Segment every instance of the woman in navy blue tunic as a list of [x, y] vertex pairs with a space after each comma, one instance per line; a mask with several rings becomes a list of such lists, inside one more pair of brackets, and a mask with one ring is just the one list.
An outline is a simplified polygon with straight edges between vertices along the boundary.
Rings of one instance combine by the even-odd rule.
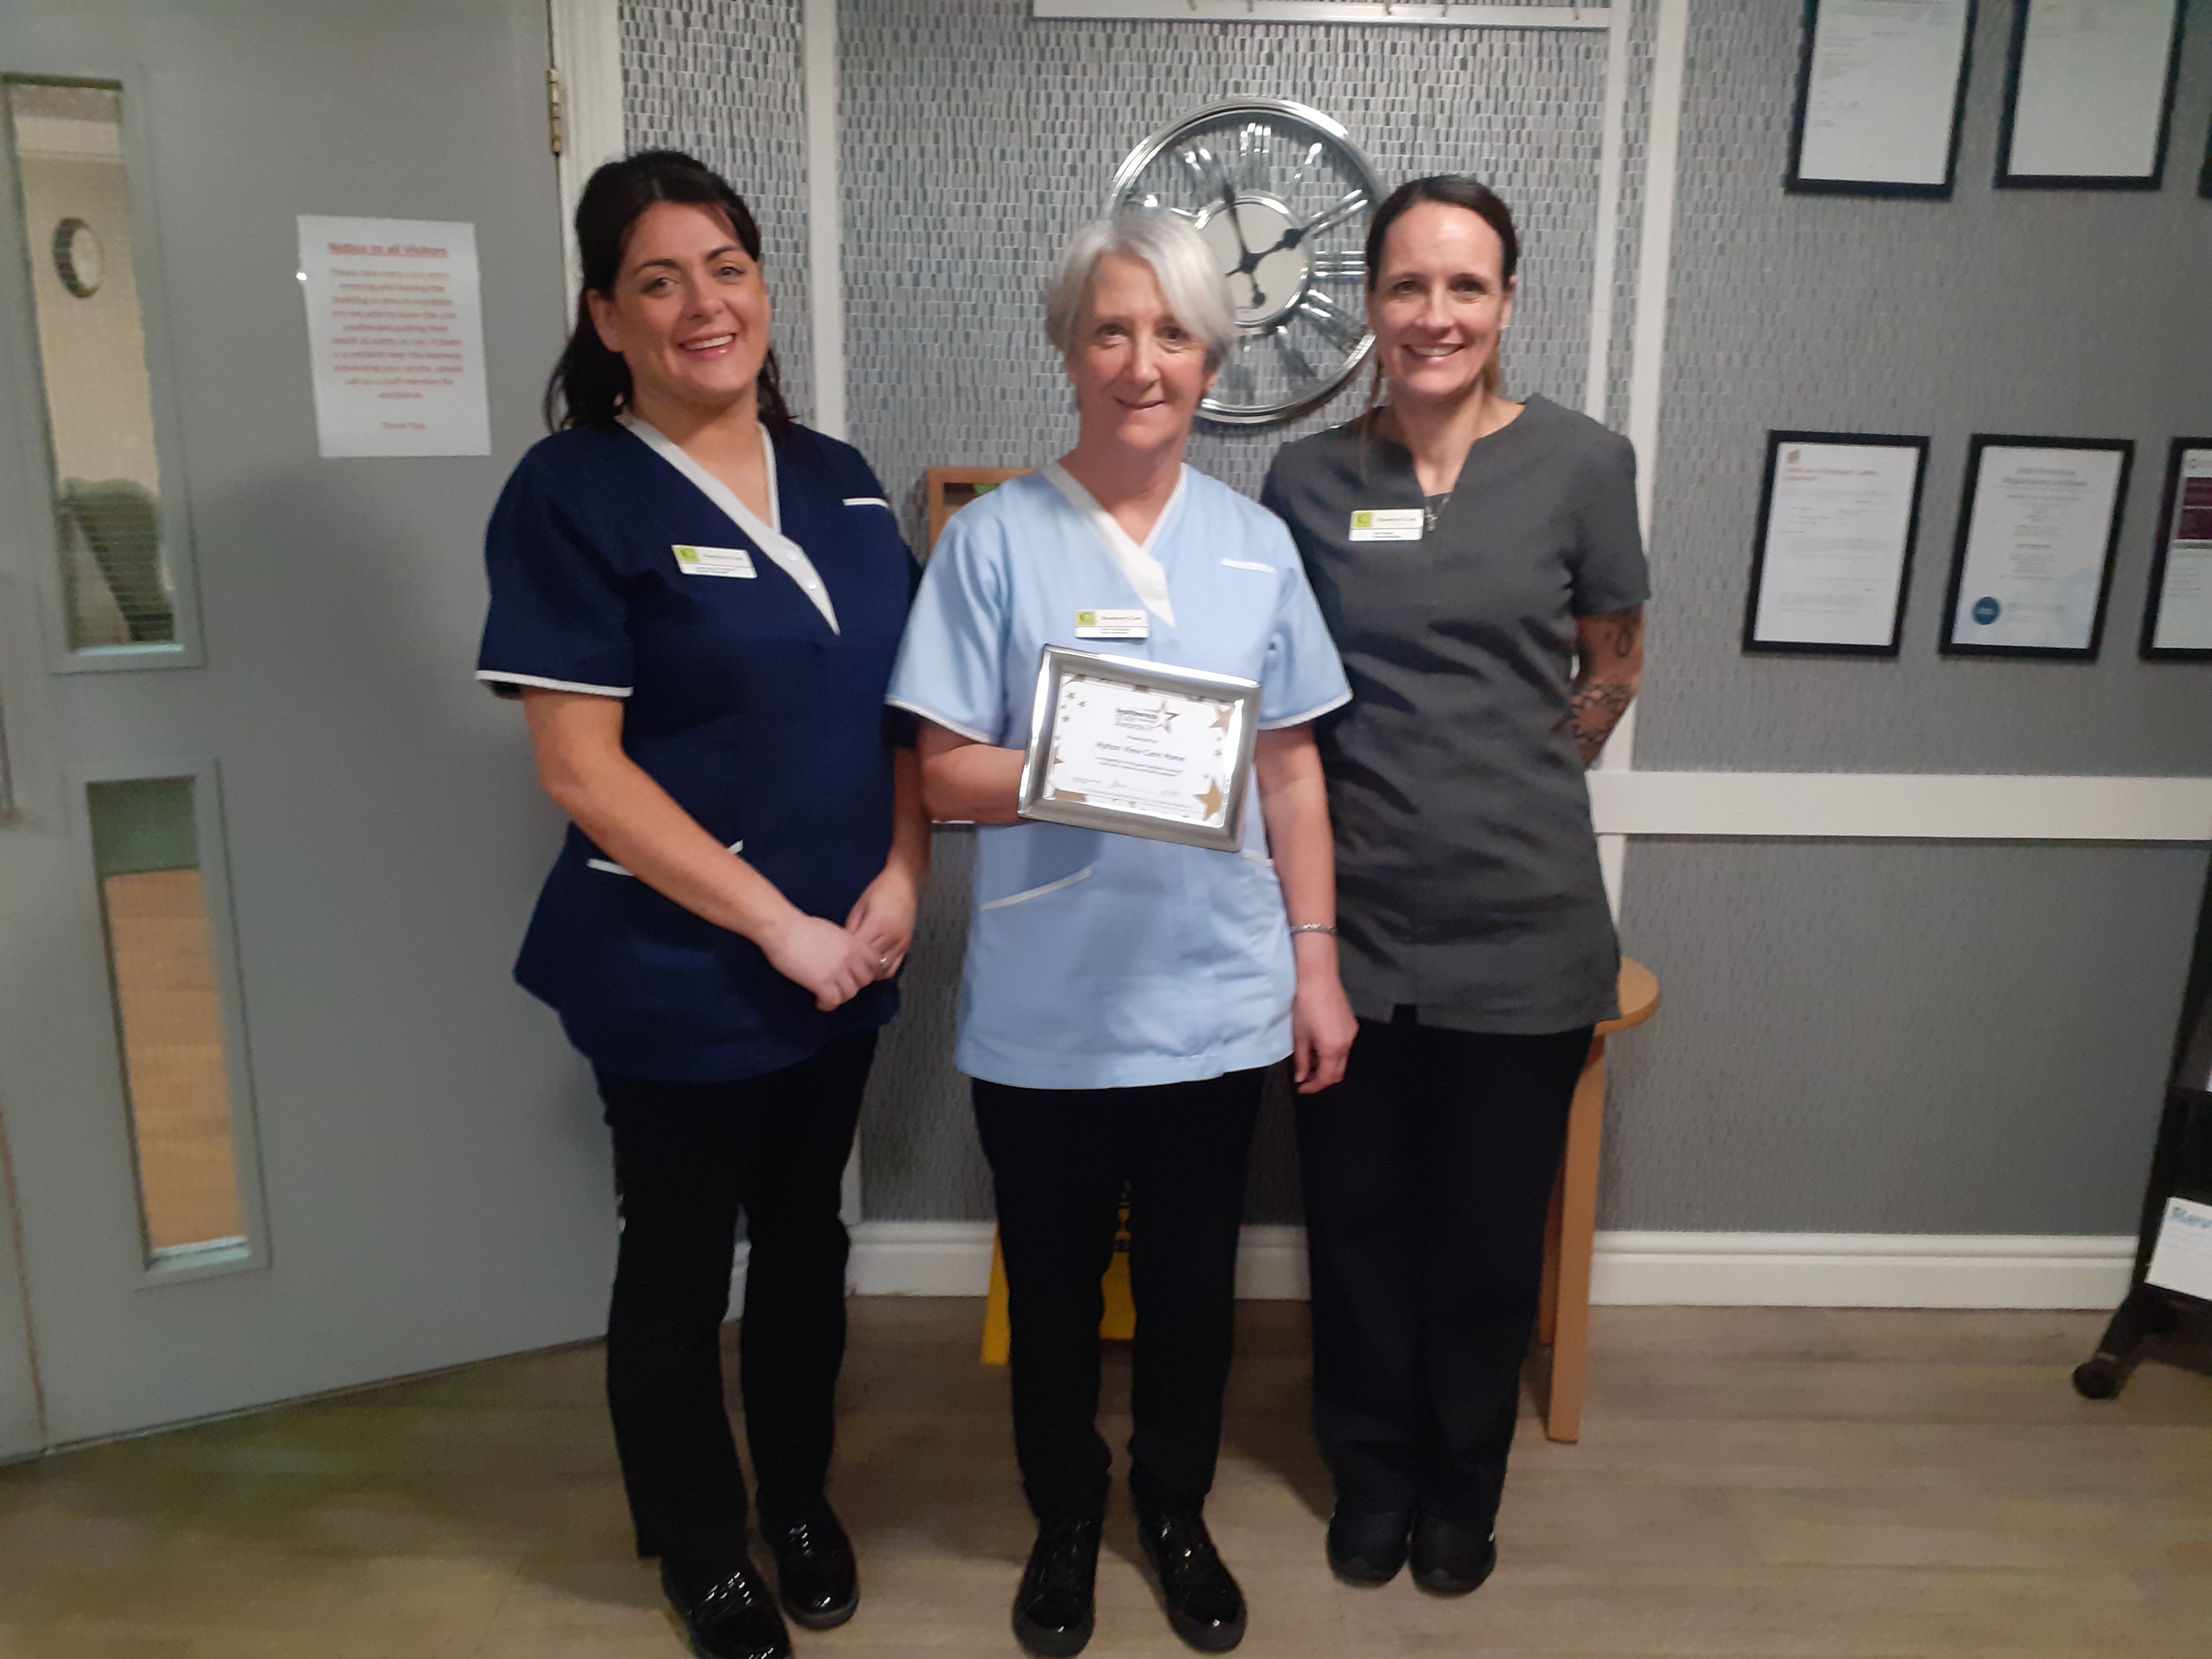
[[878, 1028], [891, 1018], [928, 850], [912, 753], [884, 723], [884, 696], [916, 574], [880, 483], [856, 451], [793, 422], [779, 392], [756, 222], [731, 187], [689, 156], [652, 151], [599, 169], [576, 211], [584, 282], [575, 330], [547, 396], [559, 429], [531, 449], [507, 485], [486, 535], [491, 599], [477, 678], [524, 702], [543, 785], [573, 820], [524, 942], [516, 978], [550, 1006], [595, 1071], [611, 1133], [623, 1224], [608, 1331], [608, 1395], [640, 1554], [660, 1559], [664, 1587], [702, 1652], [764, 1659], [789, 1652], [784, 1625], [745, 1552], [745, 1489], [722, 1396], [719, 1349], [740, 1212], [750, 1240], [740, 1363], [758, 1512], [787, 1612], [812, 1629], [842, 1623], [858, 1602], [852, 1549], [824, 1496], [844, 1333], [845, 1236], [838, 1200]]

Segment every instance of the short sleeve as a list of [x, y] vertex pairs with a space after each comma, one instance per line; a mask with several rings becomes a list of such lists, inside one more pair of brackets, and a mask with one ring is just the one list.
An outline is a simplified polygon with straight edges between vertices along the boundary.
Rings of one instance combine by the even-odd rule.
[[506, 696], [528, 687], [627, 698], [635, 682], [626, 599], [604, 557], [556, 500], [543, 466], [526, 458], [507, 483], [487, 528], [485, 552], [490, 599], [476, 677]]
[[1000, 744], [1007, 719], [1003, 688], [1009, 597], [1001, 554], [1003, 538], [996, 524], [972, 509], [949, 522], [921, 577], [886, 694], [887, 702], [980, 743]]
[[1261, 673], [1261, 730], [1284, 729], [1307, 723], [1350, 701], [1352, 693], [1337, 650], [1322, 618], [1288, 530], [1279, 520], [1270, 520], [1267, 551], [1282, 570], [1276, 612]]
[[1648, 568], [1642, 542], [1636, 499], [1636, 459], [1632, 445], [1625, 438], [1607, 433], [1604, 446], [1589, 467], [1588, 495], [1576, 519], [1577, 542], [1573, 561], [1571, 611], [1577, 617], [1600, 615], [1632, 609], [1645, 603], [1650, 595]]

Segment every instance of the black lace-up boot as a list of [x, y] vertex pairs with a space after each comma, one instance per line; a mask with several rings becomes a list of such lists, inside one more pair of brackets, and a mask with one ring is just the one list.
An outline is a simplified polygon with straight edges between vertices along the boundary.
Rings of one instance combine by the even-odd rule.
[[1093, 1632], [1096, 1570], [1102, 1532], [1101, 1518], [1095, 1515], [1078, 1515], [1042, 1522], [1013, 1605], [1012, 1626], [1018, 1641], [1028, 1652], [1045, 1659], [1068, 1659], [1085, 1647]]
[[1461, 1595], [1476, 1590], [1494, 1570], [1497, 1556], [1493, 1531], [1462, 1526], [1425, 1513], [1417, 1516], [1410, 1540], [1410, 1556], [1415, 1582], [1421, 1589], [1439, 1595]]
[[798, 1520], [772, 1525], [763, 1520], [763, 1531], [775, 1562], [781, 1605], [789, 1618], [805, 1629], [820, 1631], [836, 1627], [852, 1618], [859, 1601], [856, 1561], [848, 1536], [825, 1503]]
[[1247, 1607], [1237, 1582], [1219, 1558], [1200, 1514], [1194, 1510], [1139, 1517], [1139, 1536], [1158, 1576], [1170, 1625], [1185, 1644], [1204, 1653], [1224, 1653], [1237, 1646], [1247, 1629]]

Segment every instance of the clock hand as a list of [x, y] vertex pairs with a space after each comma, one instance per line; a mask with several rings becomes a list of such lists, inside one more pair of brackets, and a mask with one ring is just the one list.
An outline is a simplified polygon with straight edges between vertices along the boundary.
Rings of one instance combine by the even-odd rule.
[[1231, 217], [1232, 227], [1240, 251], [1239, 263], [1229, 275], [1245, 275], [1252, 290], [1252, 304], [1255, 309], [1267, 304], [1266, 295], [1258, 284], [1255, 273], [1261, 258], [1266, 255], [1255, 255], [1246, 242], [1242, 229], [1233, 186], [1224, 180], [1221, 187], [1222, 200]]

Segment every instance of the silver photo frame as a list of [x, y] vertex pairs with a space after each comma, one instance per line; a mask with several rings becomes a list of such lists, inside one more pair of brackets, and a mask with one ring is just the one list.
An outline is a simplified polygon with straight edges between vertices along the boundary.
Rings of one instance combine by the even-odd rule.
[[1227, 852], [1241, 848], [1259, 725], [1261, 686], [1250, 679], [1049, 645], [1042, 653], [1017, 812], [1021, 817], [1129, 835]]

